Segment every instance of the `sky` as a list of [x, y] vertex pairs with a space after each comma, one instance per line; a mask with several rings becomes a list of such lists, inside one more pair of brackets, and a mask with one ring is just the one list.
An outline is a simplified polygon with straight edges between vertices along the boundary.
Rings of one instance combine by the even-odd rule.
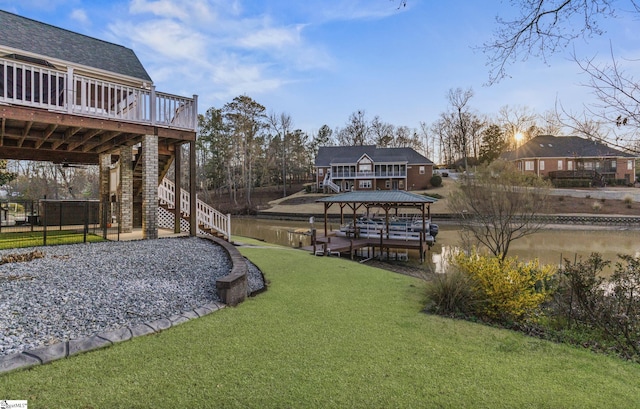
[[[325, 123], [331, 128], [344, 127], [352, 113], [362, 109], [369, 120], [376, 116], [389, 124], [419, 128], [421, 122], [431, 125], [447, 107], [447, 94], [450, 89], [471, 87], [475, 93], [469, 104], [475, 113], [495, 117], [502, 106], [525, 107], [539, 114], [555, 108], [557, 101], [573, 113], [583, 112], [583, 105], [595, 101], [592, 91], [583, 85], [587, 80], [566, 49], [546, 62], [533, 58], [508, 66], [509, 77], [491, 86], [485, 85], [489, 78], [486, 55], [479, 48], [492, 37], [496, 27], [495, 16], [508, 17], [516, 13], [509, 0], [408, 0], [405, 8], [400, 6], [400, 0], [306, 0], [302, 1], [196, 0], [67, 0], [0, 0], [0, 9], [133, 49], [153, 80], [158, 91], [185, 96], [198, 95], [200, 114], [211, 107], [220, 108], [238, 95], [247, 95], [267, 108], [267, 113], [291, 115], [294, 127], [313, 135]], [[628, 63], [638, 54], [640, 32], [637, 20], [625, 15], [621, 18], [604, 21], [605, 35], [574, 43], [576, 54], [609, 61], [611, 49]]]

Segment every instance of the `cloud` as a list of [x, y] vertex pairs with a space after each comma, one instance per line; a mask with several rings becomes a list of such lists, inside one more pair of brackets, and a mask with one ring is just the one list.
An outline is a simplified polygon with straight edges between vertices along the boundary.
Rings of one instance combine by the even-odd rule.
[[149, 13], [164, 18], [171, 18], [186, 22], [195, 18], [208, 20], [212, 17], [211, 10], [206, 1], [199, 0], [187, 1], [158, 0], [154, 1], [139, 0], [131, 0], [129, 10], [131, 14], [142, 14]]
[[90, 21], [86, 13], [83, 9], [73, 9], [70, 15], [71, 19], [75, 20], [85, 25], [90, 24]]

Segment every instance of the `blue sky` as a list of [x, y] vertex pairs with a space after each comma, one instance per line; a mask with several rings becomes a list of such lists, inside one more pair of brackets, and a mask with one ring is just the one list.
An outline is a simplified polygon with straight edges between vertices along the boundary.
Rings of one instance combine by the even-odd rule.
[[[312, 134], [325, 123], [332, 128], [344, 126], [351, 113], [363, 109], [370, 120], [377, 115], [384, 121], [397, 126], [419, 127], [420, 122], [432, 123], [447, 106], [446, 95], [449, 89], [473, 87], [475, 94], [470, 104], [476, 113], [494, 117], [502, 106], [525, 106], [540, 114], [555, 107], [556, 99], [573, 112], [582, 112], [582, 104], [593, 101], [592, 92], [581, 84], [587, 81], [570, 57], [570, 50], [554, 57], [546, 64], [534, 58], [511, 65], [508, 69], [510, 77], [491, 87], [484, 86], [488, 78], [487, 58], [477, 48], [490, 39], [495, 28], [495, 15], [509, 16], [514, 13], [509, 1], [489, 0], [408, 0], [407, 7], [399, 8], [397, 0], [316, 0], [294, 1], [202, 0], [131, 0], [127, 1], [53, 0], [0, 0], [0, 9], [132, 48], [145, 66], [159, 91], [188, 96], [198, 93], [200, 113], [213, 106], [218, 108], [239, 95], [246, 94], [265, 106], [269, 112], [290, 114], [295, 127]], [[618, 57], [633, 58], [637, 55], [640, 33], [635, 20], [626, 17], [605, 22], [606, 35], [575, 44], [577, 54], [608, 60], [610, 40]]]

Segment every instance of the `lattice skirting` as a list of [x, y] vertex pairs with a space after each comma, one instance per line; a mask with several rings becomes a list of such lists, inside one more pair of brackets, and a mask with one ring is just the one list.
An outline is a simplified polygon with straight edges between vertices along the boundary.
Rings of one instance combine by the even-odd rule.
[[[162, 207], [158, 207], [158, 224], [159, 228], [172, 229], [174, 228], [174, 223], [175, 217], [173, 213], [167, 210]], [[181, 218], [180, 223], [181, 232], [186, 232], [190, 231], [189, 222]]]

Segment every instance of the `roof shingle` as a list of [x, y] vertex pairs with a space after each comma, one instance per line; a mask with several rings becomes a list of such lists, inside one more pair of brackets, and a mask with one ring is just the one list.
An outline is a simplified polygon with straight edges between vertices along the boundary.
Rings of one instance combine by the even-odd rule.
[[366, 153], [375, 163], [392, 162], [405, 162], [409, 164], [433, 164], [433, 162], [411, 148], [406, 147], [402, 148], [378, 148], [374, 145], [365, 145], [361, 146], [324, 146], [319, 148], [315, 163], [316, 166], [329, 166], [333, 163], [355, 163]]
[[152, 83], [150, 77], [135, 54], [131, 49], [43, 23], [0, 10], [0, 44], [19, 50], [22, 50], [48, 58], [52, 58], [99, 69], [131, 77]]

